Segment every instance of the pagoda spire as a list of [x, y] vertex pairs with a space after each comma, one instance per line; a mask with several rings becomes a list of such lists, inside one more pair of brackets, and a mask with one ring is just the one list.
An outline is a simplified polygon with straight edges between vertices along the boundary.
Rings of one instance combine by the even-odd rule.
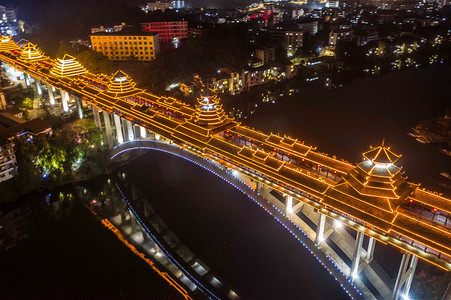
[[68, 77], [80, 75], [86, 73], [86, 69], [72, 56], [66, 53], [62, 59], [58, 58], [56, 63], [50, 72], [54, 75], [60, 77]]
[[40, 61], [46, 60], [50, 57], [44, 56], [44, 55], [41, 49], [36, 45], [31, 43], [28, 43], [23, 47], [21, 55], [18, 59], [18, 60], [29, 63], [39, 62]]
[[196, 105], [196, 112], [194, 113], [193, 120], [196, 124], [208, 127], [218, 127], [232, 120], [227, 117], [227, 116], [220, 103], [219, 104], [220, 99], [216, 95], [215, 91], [207, 86], [207, 87], [201, 90], [200, 96], [197, 100], [199, 105]]
[[1, 35], [3, 36], [0, 36], [0, 52], [7, 52], [15, 50], [20, 50], [20, 47], [9, 37], [5, 36]]

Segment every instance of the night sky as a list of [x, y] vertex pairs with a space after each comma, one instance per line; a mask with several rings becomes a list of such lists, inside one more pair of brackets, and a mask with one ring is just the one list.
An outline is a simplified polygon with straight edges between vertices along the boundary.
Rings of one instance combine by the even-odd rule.
[[[257, 1], [247, 0], [185, 0], [185, 5], [194, 6], [206, 6], [210, 8], [231, 7], [233, 7], [244, 6]], [[142, 5], [149, 1], [146, 0], [125, 0], [132, 5]]]

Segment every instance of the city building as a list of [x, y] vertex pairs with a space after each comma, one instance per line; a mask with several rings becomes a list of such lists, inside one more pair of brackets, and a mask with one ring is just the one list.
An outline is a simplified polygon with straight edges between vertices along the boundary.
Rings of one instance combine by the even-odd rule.
[[307, 19], [301, 19], [296, 22], [298, 29], [313, 36], [314, 34], [315, 36], [318, 31], [318, 22], [317, 20]]
[[379, 39], [379, 35], [377, 31], [370, 31], [365, 33], [364, 33], [356, 35], [357, 34], [353, 34], [353, 38], [356, 42], [357, 46], [364, 46], [368, 44], [369, 42], [378, 40]]
[[22, 21], [17, 20], [16, 12], [15, 9], [9, 8], [4, 7], [6, 6], [0, 6], [0, 28], [1, 34], [12, 36], [16, 35], [22, 32], [24, 32], [24, 22]]
[[285, 35], [284, 48], [285, 48], [287, 52], [287, 56], [292, 56], [296, 53], [298, 49], [302, 47], [303, 39], [303, 32], [299, 30], [293, 31], [289, 30], [291, 31], [285, 31]]
[[265, 48], [260, 48], [256, 49], [256, 57], [261, 60], [264, 64], [266, 64], [275, 60], [275, 51], [274, 47], [263, 47]]
[[325, 6], [327, 8], [339, 8], [339, 0], [327, 0]]
[[144, 32], [157, 33], [159, 38], [162, 43], [178, 43], [182, 39], [188, 38], [188, 21], [169, 21], [165, 22], [153, 22], [141, 23], [141, 27]]
[[332, 30], [329, 34], [329, 44], [328, 44], [331, 49], [335, 49], [336, 46], [339, 41], [351, 41], [353, 36], [353, 32], [352, 29], [334, 29], [336, 30]]
[[149, 2], [145, 5], [140, 8], [146, 13], [158, 10], [164, 11], [168, 9], [181, 9], [185, 7], [185, 5], [184, 0], [178, 0], [170, 1], [165, 0]]
[[8, 250], [14, 247], [18, 241], [25, 239], [29, 236], [30, 220], [32, 215], [32, 211], [28, 205], [22, 205], [6, 211], [0, 211], [0, 250]]
[[132, 34], [121, 31], [112, 33], [100, 32], [90, 35], [91, 40], [92, 50], [102, 53], [105, 56], [110, 60], [116, 60], [121, 61], [135, 59], [141, 61], [150, 61], [156, 58], [156, 56], [160, 51], [160, 46], [157, 32], [145, 32]]
[[0, 182], [8, 180], [15, 176], [17, 164], [14, 149], [15, 145], [14, 141], [17, 136], [25, 136], [31, 139], [36, 135], [46, 133], [46, 134], [51, 133], [51, 126], [49, 121], [38, 118], [28, 121], [27, 121], [18, 117], [23, 115], [15, 109], [8, 109], [0, 111]]
[[98, 26], [100, 27], [95, 27], [91, 28], [91, 32], [92, 34], [100, 32], [108, 32], [106, 33], [118, 32], [122, 31], [125, 28], [130, 28], [133, 26], [125, 24], [124, 22], [119, 25], [115, 25], [110, 27], [102, 25]]

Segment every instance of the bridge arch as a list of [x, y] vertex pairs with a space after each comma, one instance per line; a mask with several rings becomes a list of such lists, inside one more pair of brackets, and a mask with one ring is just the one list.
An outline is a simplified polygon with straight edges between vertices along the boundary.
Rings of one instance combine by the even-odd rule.
[[363, 299], [363, 295], [352, 282], [328, 256], [319, 248], [317, 244], [306, 235], [295, 223], [290, 220], [284, 212], [280, 210], [251, 187], [235, 176], [235, 172], [228, 168], [205, 157], [201, 157], [197, 154], [191, 152], [168, 141], [160, 141], [144, 139], [127, 142], [117, 146], [111, 150], [107, 156], [108, 162], [112, 163], [122, 154], [127, 152], [149, 150], [164, 152], [186, 160], [201, 167], [217, 176], [244, 194], [268, 213], [279, 223], [311, 253], [323, 267], [327, 269], [332, 276], [336, 279], [347, 294], [353, 299]]

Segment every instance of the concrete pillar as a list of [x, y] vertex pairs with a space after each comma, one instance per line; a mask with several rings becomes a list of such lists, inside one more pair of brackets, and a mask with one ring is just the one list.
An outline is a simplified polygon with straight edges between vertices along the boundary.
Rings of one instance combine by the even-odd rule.
[[101, 128], [101, 124], [100, 115], [99, 109], [96, 106], [92, 105], [93, 115], [96, 127], [99, 128]]
[[261, 182], [257, 181], [256, 182], [256, 187], [255, 191], [258, 192], [262, 189], [263, 185]]
[[326, 217], [324, 214], [320, 213], [319, 213], [320, 215], [319, 220], [317, 226], [316, 239], [316, 243], [320, 243], [324, 241], [324, 230]]
[[78, 114], [80, 119], [83, 119], [84, 116], [83, 111], [82, 103], [80, 98], [79, 97], [75, 97], [75, 99], [76, 101]]
[[293, 205], [293, 200], [292, 196], [286, 195], [285, 196], [285, 212], [287, 215], [293, 212], [292, 203]]
[[40, 83], [41, 82], [37, 79], [36, 78], [35, 82], [37, 90], [38, 95], [42, 95], [42, 89]]
[[407, 296], [408, 296], [415, 272], [418, 261], [418, 257], [414, 255], [413, 255], [411, 259], [411, 263], [409, 269], [410, 269], [410, 273], [407, 278], [404, 290], [404, 294]]
[[130, 218], [130, 222], [132, 229], [132, 233], [133, 233], [139, 230], [138, 225], [132, 213], [129, 212]]
[[142, 139], [148, 138], [147, 137], [147, 129], [142, 126], [140, 126], [140, 135]]
[[128, 137], [128, 141], [132, 141], [134, 140], [134, 136], [133, 125], [131, 121], [127, 120], [126, 119], [127, 131]]
[[25, 82], [27, 87], [30, 87], [31, 83], [31, 78], [29, 74], [25, 73]]
[[369, 264], [372, 260], [374, 256], [374, 251], [376, 243], [376, 239], [375, 241], [374, 238], [370, 237], [368, 244], [366, 260], [367, 263]]
[[401, 263], [399, 268], [392, 296], [392, 299], [395, 300], [399, 299], [404, 296], [408, 298], [408, 296], [418, 261], [418, 257], [415, 256], [409, 253], [405, 252], [402, 257]]
[[357, 232], [354, 254], [353, 256], [351, 270], [351, 275], [353, 281], [358, 275], [360, 260], [362, 246], [363, 242], [364, 234], [360, 232]]
[[6, 100], [5, 96], [3, 92], [3, 90], [1, 90], [0, 93], [0, 109], [6, 109]]
[[121, 223], [124, 223], [126, 221], [125, 208], [123, 203], [120, 203], [119, 206], [121, 218]]
[[103, 111], [103, 114], [105, 126], [105, 131], [108, 145], [109, 149], [113, 149], [114, 145], [113, 144], [113, 140], [111, 128], [111, 123], [110, 119], [109, 114], [107, 111]]
[[55, 102], [53, 87], [48, 84], [47, 83], [47, 88], [48, 92], [50, 105], [53, 106], [55, 105]]
[[68, 102], [69, 98], [69, 94], [65, 91], [64, 90], [60, 90], [62, 104], [64, 112], [68, 112], [69, 111]]
[[113, 116], [114, 120], [114, 122], [116, 130], [116, 137], [118, 144], [122, 144], [124, 141], [122, 129], [121, 119], [118, 115], [114, 114]]

